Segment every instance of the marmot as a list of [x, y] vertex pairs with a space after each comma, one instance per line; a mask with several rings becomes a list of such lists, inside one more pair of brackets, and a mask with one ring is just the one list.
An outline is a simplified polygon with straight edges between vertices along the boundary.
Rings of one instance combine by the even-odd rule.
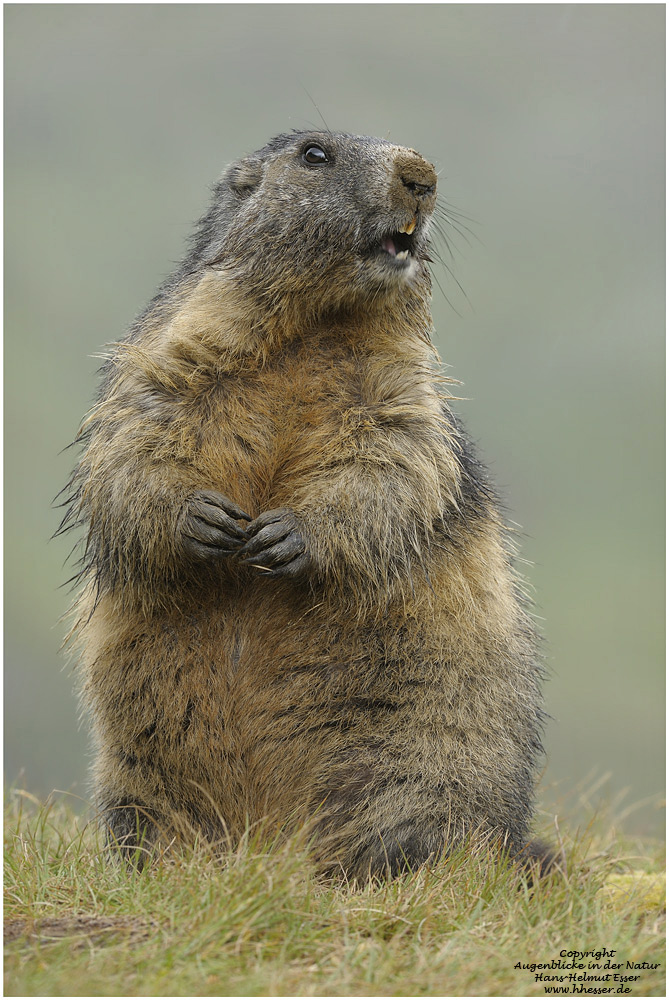
[[363, 876], [415, 866], [475, 832], [504, 841], [513, 854], [535, 854], [529, 831], [542, 721], [535, 630], [514, 572], [494, 491], [451, 409], [431, 339], [429, 230], [436, 199], [436, 169], [416, 152], [383, 140], [322, 131], [285, 133], [225, 170], [181, 264], [105, 362], [99, 399], [79, 430], [84, 451], [71, 479], [63, 527], [86, 526], [76, 630], [81, 646], [81, 696], [93, 722], [96, 798], [113, 840], [131, 846], [188, 830], [214, 840], [237, 837], [262, 819], [286, 827], [311, 816], [316, 828], [314, 852], [322, 869]]

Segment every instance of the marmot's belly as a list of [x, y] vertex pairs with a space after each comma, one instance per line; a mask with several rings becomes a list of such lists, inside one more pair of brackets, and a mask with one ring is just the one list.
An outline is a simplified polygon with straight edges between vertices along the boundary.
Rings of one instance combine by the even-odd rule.
[[[211, 834], [222, 818], [230, 833], [241, 836], [246, 824], [270, 816], [281, 822], [316, 816], [333, 850], [362, 851], [372, 829], [398, 839], [402, 830], [443, 842], [454, 820], [461, 827], [507, 825], [514, 788], [527, 782], [524, 722], [499, 709], [504, 693], [500, 679], [495, 685], [494, 664], [463, 660], [460, 647], [450, 650], [433, 608], [424, 629], [416, 618], [397, 631], [349, 621], [347, 626], [328, 620], [317, 606], [295, 613], [276, 596], [261, 608], [239, 596], [224, 608], [176, 613], [100, 653], [89, 680], [106, 762], [99, 768], [125, 780], [126, 790], [148, 805], [171, 803]], [[107, 680], [96, 692], [95, 677], [102, 670]]]

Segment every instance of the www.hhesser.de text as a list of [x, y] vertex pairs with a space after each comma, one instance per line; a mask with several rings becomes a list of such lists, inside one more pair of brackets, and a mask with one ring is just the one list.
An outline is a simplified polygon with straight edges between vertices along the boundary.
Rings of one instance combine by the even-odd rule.
[[[624, 995], [632, 992], [627, 983], [634, 983], [642, 978], [638, 973], [645, 970], [651, 971], [659, 968], [659, 963], [635, 962], [631, 961], [615, 962], [616, 950], [602, 949], [580, 951], [563, 949], [559, 957], [548, 962], [530, 963], [517, 963], [514, 968], [526, 970], [534, 974], [535, 981], [544, 984], [544, 993], [556, 995], [606, 995], [611, 994]], [[565, 985], [547, 985], [552, 983]], [[627, 974], [631, 971], [638, 974]]]

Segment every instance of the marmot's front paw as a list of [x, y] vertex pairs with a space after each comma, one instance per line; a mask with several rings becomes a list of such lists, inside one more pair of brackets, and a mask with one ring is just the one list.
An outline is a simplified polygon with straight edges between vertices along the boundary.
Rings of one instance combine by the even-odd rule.
[[273, 576], [297, 577], [304, 573], [310, 562], [304, 537], [299, 528], [298, 517], [289, 509], [278, 509], [265, 512], [247, 525], [246, 531], [250, 539], [238, 550], [238, 555], [243, 563], [258, 569], [266, 575]]
[[250, 537], [247, 531], [236, 522], [239, 520], [250, 521], [251, 517], [221, 493], [214, 491], [200, 491], [190, 496], [184, 516], [181, 529], [183, 544], [188, 555], [196, 559], [211, 560], [228, 556], [238, 551]]

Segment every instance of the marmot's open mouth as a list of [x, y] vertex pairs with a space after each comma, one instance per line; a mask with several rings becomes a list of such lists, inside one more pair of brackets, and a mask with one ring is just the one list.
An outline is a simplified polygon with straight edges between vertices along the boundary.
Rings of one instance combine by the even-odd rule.
[[414, 216], [408, 225], [397, 231], [393, 231], [383, 238], [380, 245], [382, 251], [398, 262], [408, 261], [409, 257], [413, 255], [415, 244], [415, 239], [414, 234], [417, 224], [417, 218]]

